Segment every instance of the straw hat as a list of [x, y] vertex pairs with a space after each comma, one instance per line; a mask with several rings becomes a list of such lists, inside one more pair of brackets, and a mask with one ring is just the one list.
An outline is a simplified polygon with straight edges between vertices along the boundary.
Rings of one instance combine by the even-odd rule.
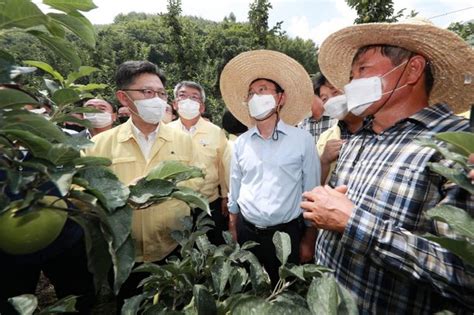
[[294, 125], [301, 121], [311, 109], [311, 105], [313, 98], [313, 89], [311, 80], [305, 69], [296, 61], [290, 57], [282, 53], [268, 50], [256, 50], [242, 53], [230, 60], [224, 68], [220, 77], [220, 88], [223, 99], [226, 105], [233, 115], [241, 122], [249, 127], [255, 124], [255, 121], [250, 117], [246, 101], [250, 84], [255, 80], [261, 78], [271, 79], [280, 85], [285, 92], [286, 96], [286, 101], [280, 112], [280, 116], [283, 121], [290, 125]]
[[430, 104], [441, 102], [449, 104], [456, 113], [462, 112], [468, 109], [470, 104], [474, 102], [474, 87], [472, 82], [474, 74], [474, 51], [464, 40], [452, 32], [435, 26], [427, 20], [417, 18], [413, 18], [397, 23], [370, 23], [347, 27], [332, 34], [321, 45], [318, 59], [321, 70], [331, 83], [340, 89], [349, 82], [349, 77], [353, 58], [359, 48], [369, 45], [383, 44], [401, 47], [424, 56], [431, 62], [434, 79], [434, 85], [430, 95]]

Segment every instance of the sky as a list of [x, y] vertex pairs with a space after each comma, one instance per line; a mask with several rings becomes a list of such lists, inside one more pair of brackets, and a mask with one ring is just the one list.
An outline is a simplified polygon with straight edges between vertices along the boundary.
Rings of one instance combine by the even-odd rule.
[[[305, 39], [312, 39], [318, 46], [330, 34], [343, 27], [351, 25], [356, 17], [356, 11], [348, 7], [344, 0], [270, 0], [273, 7], [270, 11], [269, 26], [274, 26], [278, 21], [283, 21], [282, 27], [290, 37], [299, 37]], [[408, 13], [412, 10], [419, 12], [419, 16], [430, 18], [434, 24], [444, 28], [448, 26], [451, 22], [468, 21], [474, 18], [474, 2], [470, 0], [394, 0], [395, 12], [403, 8], [408, 9], [404, 12]], [[105, 24], [112, 23], [115, 16], [120, 13], [139, 12], [152, 13], [165, 13], [167, 0], [93, 0], [98, 8], [84, 14], [95, 24]], [[251, 0], [182, 0], [182, 14], [196, 16], [215, 21], [221, 21], [232, 12], [236, 17], [238, 21], [246, 21]], [[438, 17], [434, 17], [453, 11], [461, 10], [466, 8], [470, 9]]]

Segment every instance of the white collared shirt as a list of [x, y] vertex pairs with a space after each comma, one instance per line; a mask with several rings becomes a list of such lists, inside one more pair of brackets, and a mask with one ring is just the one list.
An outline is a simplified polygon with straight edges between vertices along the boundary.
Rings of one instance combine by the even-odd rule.
[[158, 124], [157, 128], [147, 136], [142, 132], [134, 125], [132, 120], [132, 129], [138, 143], [143, 155], [147, 160], [149, 159], [149, 155], [154, 144], [156, 139], [159, 128], [160, 125]]
[[195, 134], [193, 133], [195, 133], [197, 129], [196, 130], [196, 125], [190, 126], [192, 127], [188, 130], [182, 123], [180, 119], [178, 119], [179, 123], [181, 126], [182, 131], [183, 131], [188, 134], [193, 135]]

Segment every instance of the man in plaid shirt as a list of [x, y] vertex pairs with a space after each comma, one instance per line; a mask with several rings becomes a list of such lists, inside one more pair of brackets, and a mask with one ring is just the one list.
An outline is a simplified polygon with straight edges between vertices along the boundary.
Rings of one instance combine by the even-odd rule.
[[342, 147], [335, 171], [330, 182], [331, 186], [318, 187], [302, 195], [308, 200], [301, 204], [305, 210], [304, 217], [320, 229], [315, 250], [316, 262], [333, 269], [337, 281], [351, 291], [362, 314], [430, 314], [446, 309], [459, 313], [472, 313], [474, 309], [474, 268], [449, 251], [423, 237], [426, 232], [440, 237], [450, 235], [448, 224], [427, 219], [424, 213], [436, 205], [447, 204], [463, 208], [474, 216], [474, 198], [466, 191], [429, 170], [428, 163], [441, 161], [445, 166], [453, 164], [443, 159], [432, 149], [420, 146], [413, 141], [418, 138], [428, 138], [439, 132], [468, 130], [468, 121], [456, 116], [452, 112], [462, 112], [474, 98], [473, 87], [464, 82], [464, 78], [474, 74], [474, 54], [470, 47], [453, 33], [422, 21], [357, 25], [343, 29], [330, 36], [321, 46], [319, 64], [325, 76], [338, 87], [344, 86], [349, 111], [366, 118], [364, 127]]

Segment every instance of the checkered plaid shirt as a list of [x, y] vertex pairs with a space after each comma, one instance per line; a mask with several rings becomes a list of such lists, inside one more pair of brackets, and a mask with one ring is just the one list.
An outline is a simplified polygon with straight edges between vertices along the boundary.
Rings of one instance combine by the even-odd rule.
[[[441, 160], [440, 156], [432, 149], [419, 146], [412, 140], [422, 137], [430, 137], [436, 133], [445, 131], [468, 130], [467, 120], [453, 115], [448, 106], [437, 104], [421, 111], [379, 134], [374, 133], [366, 128], [355, 135], [342, 147], [337, 165], [330, 182], [331, 186], [348, 185], [348, 196], [356, 206], [343, 234], [321, 230], [316, 245], [316, 262], [333, 269], [337, 280], [352, 292], [357, 299], [361, 314], [429, 314], [449, 308], [460, 314], [474, 309], [474, 268], [463, 263], [458, 257], [422, 236], [426, 232], [441, 236], [449, 234], [448, 226], [443, 223], [429, 220], [424, 216], [425, 212], [438, 204], [450, 204], [467, 210], [474, 216], [474, 197], [428, 169], [427, 163]], [[443, 159], [446, 165], [451, 164]]]
[[314, 139], [314, 143], [316, 144], [321, 134], [322, 133], [330, 128], [339, 121], [336, 119], [331, 118], [327, 116], [323, 116], [318, 120], [315, 119], [311, 116], [306, 118], [297, 126], [301, 129], [303, 129], [307, 131], [312, 135]]

